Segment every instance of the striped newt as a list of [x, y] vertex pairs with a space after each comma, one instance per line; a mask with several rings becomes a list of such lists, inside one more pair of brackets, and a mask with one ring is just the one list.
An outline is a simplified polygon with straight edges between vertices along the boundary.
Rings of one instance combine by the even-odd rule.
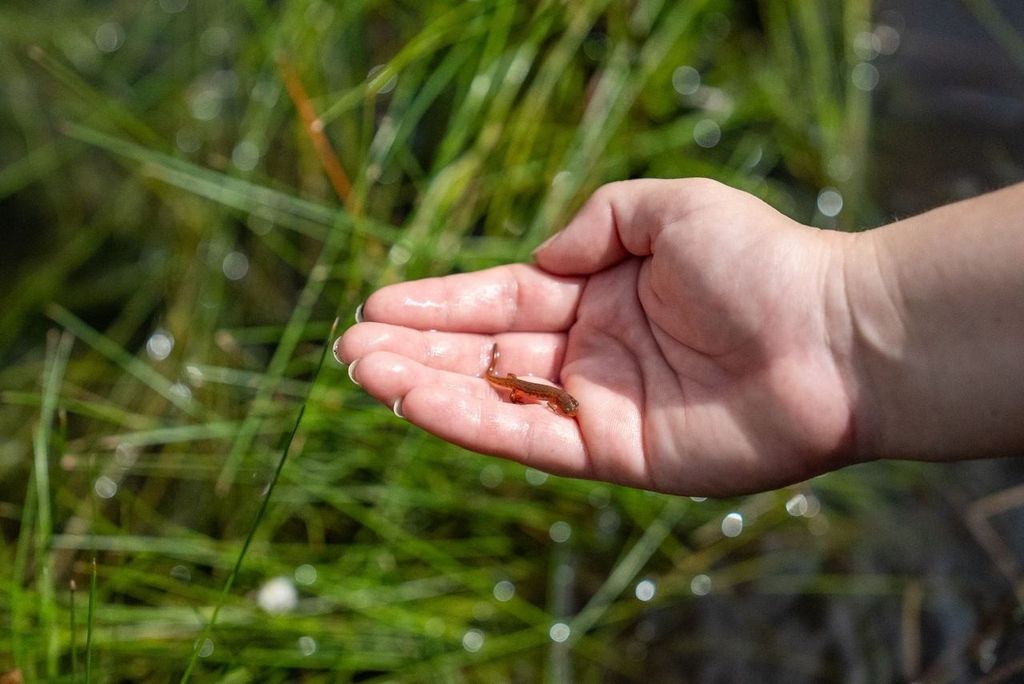
[[522, 397], [527, 396], [546, 403], [555, 413], [567, 417], [576, 417], [578, 410], [579, 402], [564, 390], [549, 385], [526, 381], [509, 372], [503, 376], [496, 373], [495, 368], [499, 355], [497, 344], [493, 344], [491, 351], [491, 357], [489, 365], [485, 373], [485, 379], [494, 386], [510, 389], [510, 400], [514, 403], [521, 403]]

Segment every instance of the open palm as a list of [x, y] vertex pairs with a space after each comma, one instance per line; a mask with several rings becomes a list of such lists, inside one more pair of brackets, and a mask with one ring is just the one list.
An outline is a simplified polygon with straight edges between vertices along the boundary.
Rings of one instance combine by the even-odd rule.
[[[395, 285], [372, 294], [363, 310], [364, 321], [349, 329], [335, 345], [337, 358], [355, 364], [351, 375], [370, 393], [428, 431], [473, 450], [510, 458], [546, 471], [677, 493], [725, 495], [763, 489], [797, 481], [843, 464], [852, 450], [851, 404], [833, 339], [845, 320], [839, 243], [844, 236], [800, 226], [747, 194], [708, 180], [629, 181], [600, 188], [565, 230], [537, 251], [537, 266], [516, 265]], [[556, 379], [580, 402], [576, 420], [560, 416], [541, 404], [513, 404], [481, 378], [493, 342], [502, 349], [497, 371]]]

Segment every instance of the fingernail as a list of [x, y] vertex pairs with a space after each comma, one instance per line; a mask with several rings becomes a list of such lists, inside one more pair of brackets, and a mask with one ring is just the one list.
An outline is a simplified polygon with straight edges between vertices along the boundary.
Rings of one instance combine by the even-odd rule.
[[365, 302], [359, 304], [355, 312], [354, 318], [356, 323], [360, 323], [364, 322], [363, 314], [363, 310]]
[[362, 385], [355, 379], [354, 372], [358, 363], [358, 360], [354, 360], [348, 367], [348, 374], [351, 380], [355, 385], [360, 386]]
[[347, 365], [341, 356], [340, 348], [341, 342], [341, 336], [335, 342], [332, 349], [334, 357], [339, 364], [343, 365]]
[[559, 232], [549, 237], [532, 251], [530, 255], [534, 256], [552, 243], [562, 232]]
[[405, 419], [405, 414], [402, 412], [403, 400], [404, 399], [400, 398], [396, 399], [392, 406], [393, 413], [399, 418]]

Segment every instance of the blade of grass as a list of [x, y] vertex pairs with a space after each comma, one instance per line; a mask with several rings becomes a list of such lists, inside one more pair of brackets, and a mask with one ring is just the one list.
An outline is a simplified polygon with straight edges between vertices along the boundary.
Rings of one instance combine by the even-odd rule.
[[86, 684], [90, 684], [92, 679], [93, 647], [94, 620], [96, 599], [97, 583], [97, 561], [95, 552], [92, 553], [90, 564], [90, 585], [87, 615], [85, 659], [86, 664], [85, 675]]
[[[196, 639], [191, 657], [180, 681], [183, 684], [189, 680], [198, 660], [201, 649], [216, 623], [217, 617], [238, 575], [247, 552], [254, 538], [261, 521], [266, 513], [272, 494], [287, 460], [288, 454], [302, 421], [309, 397], [300, 407], [292, 428], [282, 448], [278, 463], [235, 562], [235, 564], [226, 581], [211, 615], [200, 634]], [[311, 382], [312, 387], [319, 375], [338, 324], [337, 317], [323, 345], [318, 365]]]
[[69, 581], [69, 599], [70, 637], [71, 669], [72, 681], [77, 683], [78, 677], [78, 640], [76, 614], [76, 603], [75, 599], [77, 587], [74, 578]]
[[[129, 429], [142, 431], [152, 429], [156, 429], [159, 423], [151, 417], [131, 412], [94, 397], [87, 399], [70, 398], [66, 396], [61, 398], [62, 408], [70, 414], [75, 414]], [[10, 391], [0, 391], [0, 404], [42, 407], [43, 397], [37, 393]]]
[[15, 551], [13, 576], [9, 586], [9, 599], [11, 607], [11, 643], [12, 665], [23, 670], [29, 678], [34, 675], [34, 658], [30, 658], [26, 652], [23, 636], [29, 632], [31, 622], [28, 612], [28, 607], [31, 602], [24, 592], [35, 520], [38, 507], [35, 501], [37, 489], [34, 482], [34, 470], [30, 470], [20, 522], [20, 527]]
[[49, 471], [50, 464], [49, 449], [52, 424], [56, 413], [57, 401], [74, 338], [71, 334], [65, 331], [62, 335], [51, 334], [43, 385], [43, 399], [39, 418], [34, 435], [33, 443], [37, 514], [35, 549], [38, 567], [38, 580], [40, 628], [44, 636], [46, 645], [46, 671], [49, 678], [55, 677], [58, 669], [59, 641], [56, 598], [53, 582], [53, 552], [51, 546], [53, 528]]
[[120, 103], [106, 94], [97, 90], [70, 68], [51, 56], [48, 52], [38, 45], [32, 45], [28, 51], [29, 57], [35, 61], [68, 90], [89, 106], [92, 118], [108, 121], [120, 130], [126, 131], [136, 139], [155, 146], [161, 143], [157, 134]]
[[473, 24], [469, 20], [480, 12], [483, 4], [469, 3], [456, 6], [443, 15], [429, 23], [374, 75], [336, 99], [319, 117], [320, 126], [326, 126], [346, 111], [361, 104], [367, 96], [377, 93], [393, 78], [397, 77], [408, 63], [434, 53], [442, 46], [453, 42], [467, 40], [473, 36], [465, 30]]
[[109, 338], [93, 328], [58, 304], [53, 304], [47, 308], [47, 315], [53, 320], [64, 327], [95, 350], [119, 366], [125, 371], [159, 394], [172, 404], [190, 416], [195, 417], [207, 412], [206, 408], [191, 396], [182, 395], [174, 390], [174, 384], [162, 375]]
[[963, 2], [978, 21], [999, 45], [1004, 52], [1020, 70], [1024, 72], [1024, 39], [1017, 28], [1006, 17], [998, 4], [990, 0], [963, 0]]
[[532, 247], [557, 224], [571, 201], [589, 181], [592, 169], [599, 168], [598, 159], [620, 127], [646, 85], [651, 75], [680, 36], [688, 30], [711, 0], [698, 0], [676, 5], [659, 21], [657, 30], [645, 42], [637, 59], [638, 66], [632, 66], [631, 46], [623, 44], [614, 48], [606, 69], [597, 86], [561, 166], [566, 174], [559, 177], [545, 196], [521, 244], [519, 257], [524, 258]]
[[145, 171], [153, 177], [190, 192], [235, 209], [268, 217], [280, 224], [318, 239], [325, 239], [329, 233], [353, 231], [367, 234], [386, 242], [393, 242], [398, 232], [391, 226], [368, 219], [357, 220], [339, 209], [300, 198], [293, 195], [195, 165], [183, 160], [75, 123], [64, 123], [63, 130], [68, 136], [145, 165]]
[[302, 338], [314, 306], [320, 297], [329, 278], [331, 268], [337, 261], [346, 242], [345, 230], [333, 230], [329, 234], [299, 296], [285, 329], [257, 389], [256, 395], [249, 407], [246, 417], [228, 454], [216, 485], [217, 492], [222, 494], [228, 490], [245, 455], [249, 450], [262, 421], [262, 415], [287, 367], [297, 346]]
[[286, 54], [282, 53], [277, 57], [277, 65], [290, 97], [298, 112], [317, 156], [338, 197], [344, 205], [348, 205], [352, 189], [351, 182], [325, 134], [323, 124], [317, 117], [314, 107], [296, 69]]
[[687, 508], [688, 500], [673, 498], [667, 502], [658, 518], [648, 527], [640, 538], [612, 570], [603, 584], [593, 595], [586, 605], [569, 623], [570, 631], [568, 644], [574, 644], [594, 626], [612, 603], [622, 592], [645, 564], [649, 560], [682, 517]]

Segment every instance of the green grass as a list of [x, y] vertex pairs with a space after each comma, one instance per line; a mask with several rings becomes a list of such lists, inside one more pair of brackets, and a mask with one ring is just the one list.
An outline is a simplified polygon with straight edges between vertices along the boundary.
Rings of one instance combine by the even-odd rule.
[[[803, 596], [811, 609], [791, 615], [794, 627], [816, 620], [837, 596], [896, 602], [909, 578], [898, 572], [858, 571], [850, 558], [865, 533], [862, 512], [880, 508], [915, 472], [895, 467], [831, 476], [803, 486], [739, 500], [700, 502], [557, 478], [461, 451], [413, 429], [364, 395], [331, 360], [320, 367], [334, 316], [345, 326], [366, 294], [386, 283], [522, 260], [603, 182], [635, 176], [710, 176], [758, 194], [801, 221], [831, 225], [814, 211], [818, 190], [835, 186], [846, 200], [837, 225], [852, 228], [873, 218], [865, 189], [870, 98], [850, 84], [854, 37], [869, 28], [867, 0], [838, 3], [696, 1], [380, 2], [190, 3], [168, 0], [157, 3], [5, 3], [0, 9], [0, 199], [9, 251], [0, 298], [0, 670], [21, 669], [26, 681], [615, 681], [638, 677], [652, 651], [691, 659], [733, 656], [689, 631], [707, 611], [703, 589], [740, 612], [749, 592]], [[287, 90], [282, 59], [303, 85], [352, 187], [338, 195]], [[275, 576], [291, 578], [299, 603], [283, 615], [262, 612], [256, 593]], [[736, 633], [734, 649], [753, 648], [780, 680], [806, 665], [770, 650], [755, 634]], [[686, 64], [700, 72], [701, 89], [683, 96], [673, 88], [673, 73]], [[811, 517], [788, 514], [785, 503], [801, 493], [822, 509]], [[737, 510], [747, 521], [740, 537], [723, 536], [721, 518]], [[174, 343], [166, 355], [146, 350], [156, 331]], [[645, 577], [657, 585], [652, 601], [637, 600], [634, 589]], [[241, 254], [248, 268], [239, 280], [225, 276]], [[551, 639], [556, 622], [570, 628], [564, 642]], [[824, 674], [836, 665], [827, 655], [814, 665]]]

